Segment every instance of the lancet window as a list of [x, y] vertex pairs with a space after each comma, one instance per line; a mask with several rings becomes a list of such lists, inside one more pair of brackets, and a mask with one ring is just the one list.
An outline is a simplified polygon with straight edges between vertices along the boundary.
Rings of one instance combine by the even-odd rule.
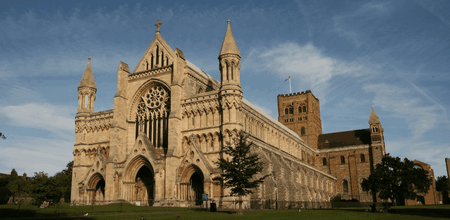
[[142, 97], [137, 109], [136, 128], [136, 139], [139, 132], [145, 133], [155, 147], [160, 148], [167, 148], [168, 138], [168, 119], [170, 111], [170, 96], [169, 91], [160, 85], [154, 85]]

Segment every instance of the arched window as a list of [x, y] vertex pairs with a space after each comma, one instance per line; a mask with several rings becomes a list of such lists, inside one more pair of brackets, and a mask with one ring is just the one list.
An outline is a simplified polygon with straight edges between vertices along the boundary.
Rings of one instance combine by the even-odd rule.
[[161, 51], [161, 66], [164, 66], [164, 53], [165, 52]]
[[361, 162], [365, 162], [365, 155], [363, 154], [360, 155]]
[[339, 157], [341, 158], [341, 164], [345, 164], [345, 157], [343, 156]]
[[293, 107], [289, 107], [289, 114], [293, 114]]
[[192, 116], [192, 123], [193, 127], [195, 127], [195, 123], [194, 116]]
[[166, 57], [166, 66], [170, 65], [169, 64], [169, 59], [170, 58]]
[[151, 58], [151, 63], [150, 68], [153, 69], [154, 67], [154, 57], [152, 53]]
[[156, 46], [156, 65], [160, 64], [159, 63], [159, 46]]
[[229, 80], [229, 65], [227, 61], [226, 64], [226, 80]]
[[306, 132], [305, 131], [305, 127], [302, 127], [301, 130], [301, 136], [304, 136]]
[[86, 95], [85, 98], [85, 108], [87, 108], [88, 104], [89, 99], [88, 101], [88, 95]]
[[306, 114], [307, 110], [306, 106], [303, 106], [303, 112], [305, 112]]
[[149, 70], [149, 64], [147, 60], [146, 63], [146, 70]]
[[343, 193], [348, 193], [348, 184], [347, 180], [344, 180], [343, 183]]
[[199, 88], [198, 93], [202, 93], [203, 92], [203, 88]]
[[232, 63], [231, 68], [231, 80], [235, 79], [234, 78], [234, 74], [233, 71], [234, 67], [234, 63]]
[[323, 164], [324, 166], [327, 165], [327, 159], [325, 158], [323, 158]]
[[285, 115], [289, 114], [289, 109], [287, 107], [285, 110]]
[[300, 113], [302, 113], [302, 106], [299, 106], [298, 111]]

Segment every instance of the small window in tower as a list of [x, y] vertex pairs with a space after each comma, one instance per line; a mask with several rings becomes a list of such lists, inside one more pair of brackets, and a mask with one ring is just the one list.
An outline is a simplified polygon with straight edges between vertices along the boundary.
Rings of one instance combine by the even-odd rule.
[[303, 106], [303, 112], [306, 113], [307, 111], [307, 110], [306, 106]]
[[304, 120], [307, 120], [307, 117], [305, 115]]
[[339, 157], [341, 158], [341, 164], [345, 164], [345, 157], [343, 156]]
[[154, 67], [154, 57], [152, 53], [151, 58], [151, 63], [150, 68], [153, 69]]
[[365, 162], [365, 155], [363, 154], [360, 155], [361, 159], [360, 157], [361, 161], [361, 162]]
[[302, 106], [299, 106], [298, 110], [300, 114], [301, 112], [302, 114]]
[[170, 58], [166, 57], [166, 66], [170, 65], [169, 64], [169, 59]]
[[293, 107], [290, 107], [289, 110], [289, 114], [293, 114]]
[[344, 180], [343, 183], [343, 193], [348, 193], [348, 184], [347, 180]]
[[199, 88], [198, 93], [198, 94], [203, 93], [203, 88]]
[[87, 108], [88, 104], [88, 100], [89, 102], [88, 97], [86, 94], [85, 99], [85, 108]]
[[192, 123], [193, 127], [195, 127], [195, 123], [194, 116], [192, 116]]
[[302, 127], [301, 130], [301, 136], [304, 136], [306, 132], [305, 131], [305, 127]]
[[323, 164], [324, 166], [327, 165], [327, 161], [326, 158], [323, 158]]
[[289, 109], [287, 107], [285, 110], [285, 115], [289, 114]]

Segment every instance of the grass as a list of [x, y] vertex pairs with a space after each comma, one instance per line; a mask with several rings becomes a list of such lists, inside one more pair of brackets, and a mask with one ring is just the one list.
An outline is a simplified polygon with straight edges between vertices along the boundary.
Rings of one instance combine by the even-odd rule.
[[[126, 204], [114, 204], [102, 206], [70, 206], [67, 204], [59, 207], [54, 206], [44, 209], [39, 209], [35, 206], [27, 205], [23, 205], [17, 209], [17, 206], [0, 206], [0, 218], [7, 218], [28, 217], [28, 219], [103, 219], [111, 220], [116, 219], [141, 219], [141, 216], [149, 220], [176, 220], [179, 215], [179, 220], [198, 219], [211, 219], [215, 220], [226, 219], [253, 219], [257, 220], [274, 219], [332, 219], [346, 219], [350, 220], [371, 219], [378, 220], [382, 219], [407, 220], [440, 219], [446, 219], [450, 218], [450, 205], [416, 206], [393, 207], [390, 213], [372, 213], [366, 212], [362, 209], [355, 208], [319, 210], [303, 210], [300, 214], [297, 209], [285, 210], [248, 210], [244, 211], [244, 216], [236, 216], [236, 211], [221, 211], [213, 213], [196, 209], [164, 207], [139, 207]], [[90, 213], [88, 217], [81, 216], [86, 213]]]

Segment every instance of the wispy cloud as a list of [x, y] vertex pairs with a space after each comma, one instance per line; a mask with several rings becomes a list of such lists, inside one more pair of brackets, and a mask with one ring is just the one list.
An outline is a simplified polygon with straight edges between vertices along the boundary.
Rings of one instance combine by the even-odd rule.
[[329, 88], [329, 84], [333, 77], [346, 75], [355, 76], [360, 76], [364, 67], [357, 63], [351, 63], [324, 55], [320, 50], [310, 43], [302, 46], [296, 43], [284, 43], [267, 49], [263, 49], [260, 54], [261, 61], [258, 62], [263, 64], [263, 68], [268, 68], [276, 74], [283, 78], [291, 77], [295, 83], [308, 86], [321, 101], [321, 103], [327, 102], [325, 97]]
[[381, 107], [382, 111], [392, 112], [395, 117], [402, 118], [409, 124], [408, 128], [412, 130], [412, 139], [419, 139], [424, 133], [433, 129], [438, 125], [438, 120], [448, 120], [446, 117], [445, 112], [442, 111], [441, 106], [435, 104], [426, 99], [419, 93], [413, 89], [407, 87], [384, 83], [377, 84], [367, 84], [363, 87], [364, 91], [375, 94], [373, 105]]
[[13, 126], [28, 128], [36, 128], [45, 130], [53, 132], [68, 132], [74, 130], [74, 118], [72, 117], [75, 112], [71, 107], [53, 105], [44, 103], [28, 103], [24, 104], [15, 106], [8, 106], [0, 107], [0, 114], [4, 117], [8, 119], [7, 123]]

